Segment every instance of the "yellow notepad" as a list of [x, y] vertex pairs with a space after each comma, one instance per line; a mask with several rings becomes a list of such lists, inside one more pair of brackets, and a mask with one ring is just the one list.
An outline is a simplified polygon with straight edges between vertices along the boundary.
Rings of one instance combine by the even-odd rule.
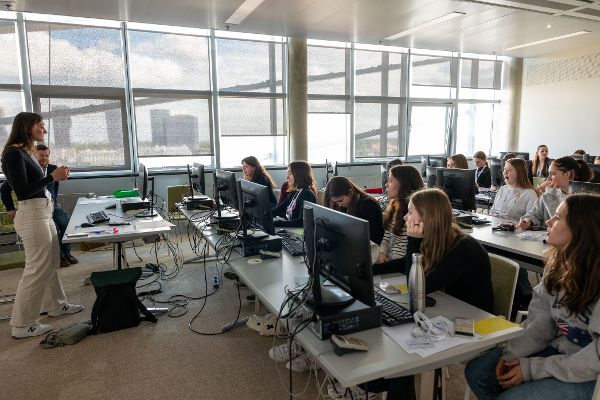
[[402, 293], [407, 293], [408, 291], [408, 285], [406, 284], [397, 284], [392, 286], [394, 287], [400, 291]]
[[476, 321], [474, 325], [475, 325], [475, 332], [483, 336], [492, 333], [506, 329], [514, 327], [518, 327], [519, 325], [509, 321], [499, 316], [495, 316], [484, 320]]

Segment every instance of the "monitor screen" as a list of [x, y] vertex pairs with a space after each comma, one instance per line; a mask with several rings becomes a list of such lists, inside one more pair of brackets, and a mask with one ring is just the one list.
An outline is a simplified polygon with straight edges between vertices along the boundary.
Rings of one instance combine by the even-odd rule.
[[148, 196], [148, 172], [147, 168], [144, 164], [140, 163], [139, 166], [139, 172], [141, 180], [141, 188], [140, 197], [145, 200]]
[[430, 166], [429, 156], [427, 155], [421, 155], [421, 174], [423, 178], [426, 178], [427, 177], [427, 173], [426, 169], [429, 165]]
[[515, 155], [516, 158], [520, 158], [525, 160], [529, 160], [529, 153], [525, 152], [508, 152], [504, 151], [499, 153], [500, 154], [499, 158], [502, 159], [504, 159], [504, 157], [507, 153], [511, 153]]
[[206, 194], [205, 177], [204, 172], [205, 168], [203, 164], [197, 163], [194, 162], [191, 167], [190, 170], [191, 173], [190, 176], [193, 189], [196, 193]]
[[[304, 228], [306, 252], [313, 278], [313, 295], [316, 306], [344, 306], [356, 299], [369, 306], [375, 306], [371, 259], [369, 225], [367, 221], [308, 202], [304, 206]], [[320, 280], [315, 277], [316, 273], [335, 284], [338, 288], [320, 284]], [[344, 293], [350, 294], [348, 302], [348, 296], [344, 297]], [[343, 290], [340, 296], [338, 287]]]
[[216, 169], [214, 173], [214, 196], [218, 209], [219, 217], [225, 218], [236, 217], [234, 214], [224, 214], [222, 211], [221, 203], [230, 208], [237, 210], [239, 207], [239, 203], [237, 195], [237, 186], [234, 172], [232, 172]]
[[429, 166], [436, 167], [446, 167], [447, 165], [447, 157], [445, 156], [431, 156], [430, 154], [429, 159]]
[[577, 181], [570, 181], [569, 184], [569, 193], [589, 193], [600, 194], [600, 183], [583, 182]]
[[430, 166], [426, 168], [426, 184], [427, 188], [434, 188], [443, 186], [443, 177], [442, 168]]
[[271, 211], [272, 207], [270, 200], [269, 190], [266, 186], [242, 179], [238, 180], [238, 197], [240, 202], [239, 206], [240, 214], [243, 218], [242, 224], [244, 231], [248, 229], [250, 225], [256, 227], [261, 230], [270, 235], [275, 235], [275, 230]]
[[491, 176], [491, 185], [498, 187], [504, 184], [503, 177], [503, 166], [504, 162], [500, 159], [496, 158], [488, 158], [488, 162], [490, 170]]
[[476, 209], [475, 198], [477, 191], [475, 179], [475, 169], [470, 169], [442, 168], [443, 178], [443, 190], [445, 191], [449, 198], [453, 208], [456, 209], [468, 211]]

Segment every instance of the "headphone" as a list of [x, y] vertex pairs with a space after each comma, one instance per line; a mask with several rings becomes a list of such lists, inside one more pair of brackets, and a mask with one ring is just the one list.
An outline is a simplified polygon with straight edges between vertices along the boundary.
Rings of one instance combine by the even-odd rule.
[[421, 337], [434, 339], [439, 342], [449, 336], [453, 336], [453, 327], [451, 326], [443, 319], [433, 322], [424, 314], [420, 311], [416, 311], [413, 316], [414, 319], [417, 326], [412, 330], [411, 335], [416, 338]]

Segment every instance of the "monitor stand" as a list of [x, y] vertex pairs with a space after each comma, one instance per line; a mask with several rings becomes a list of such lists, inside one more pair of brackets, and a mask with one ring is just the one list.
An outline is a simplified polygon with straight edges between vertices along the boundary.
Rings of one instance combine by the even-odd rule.
[[135, 214], [135, 217], [142, 218], [151, 218], [157, 216], [158, 214], [154, 209], [154, 177], [149, 177], [148, 180], [151, 180], [151, 193], [150, 206], [149, 210], [145, 211]]

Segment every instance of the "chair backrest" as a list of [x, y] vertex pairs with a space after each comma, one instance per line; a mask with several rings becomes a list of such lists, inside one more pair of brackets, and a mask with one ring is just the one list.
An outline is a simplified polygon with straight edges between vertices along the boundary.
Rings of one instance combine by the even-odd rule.
[[177, 211], [175, 204], [181, 201], [182, 197], [189, 195], [189, 185], [176, 185], [172, 186], [167, 186], [167, 212], [170, 213]]
[[324, 199], [325, 193], [323, 189], [318, 189], [316, 198], [318, 206], [319, 205], [324, 205]]
[[492, 272], [492, 284], [494, 292], [494, 314], [504, 316], [508, 321], [510, 318], [519, 270], [519, 264], [512, 260], [493, 254], [489, 254]]

